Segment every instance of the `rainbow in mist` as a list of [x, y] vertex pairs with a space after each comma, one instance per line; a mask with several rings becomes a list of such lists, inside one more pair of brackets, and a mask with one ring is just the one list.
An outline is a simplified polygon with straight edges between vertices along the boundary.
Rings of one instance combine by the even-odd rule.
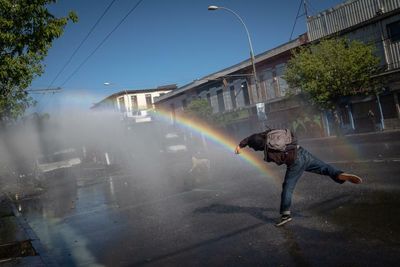
[[[175, 118], [175, 122], [182, 126], [194, 131], [200, 134], [202, 134], [208, 139], [224, 147], [233, 153], [235, 148], [238, 144], [233, 139], [217, 130], [211, 127], [205, 123], [199, 120], [190, 119], [182, 116], [176, 115]], [[271, 176], [272, 171], [267, 168], [267, 164], [253, 153], [247, 150], [242, 150], [239, 156], [256, 168], [264, 175]], [[160, 117], [167, 120], [171, 120], [171, 116], [170, 112], [157, 109], [156, 115]]]

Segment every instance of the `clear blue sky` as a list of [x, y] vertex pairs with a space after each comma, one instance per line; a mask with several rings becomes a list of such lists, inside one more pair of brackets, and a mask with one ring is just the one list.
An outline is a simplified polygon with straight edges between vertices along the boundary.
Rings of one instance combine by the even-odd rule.
[[[181, 86], [201, 77], [237, 63], [249, 57], [249, 46], [244, 28], [232, 14], [223, 10], [211, 11], [206, 10], [209, 5], [225, 6], [237, 12], [243, 19], [249, 30], [255, 54], [261, 53], [288, 41], [294, 23], [300, 0], [144, 0], [74, 76], [62, 86], [63, 92], [58, 94], [34, 95], [38, 102], [36, 110], [42, 112], [50, 112], [60, 107], [67, 108], [88, 108], [105, 97], [124, 88], [135, 89], [153, 88], [162, 85], [175, 83]], [[65, 63], [112, 0], [60, 0], [49, 8], [57, 16], [64, 16], [73, 9], [79, 17], [78, 23], [68, 25], [63, 36], [55, 41], [44, 62], [46, 66], [44, 74], [33, 82], [31, 89], [47, 88]], [[139, 0], [116, 0], [115, 2], [67, 67], [51, 87], [57, 87], [63, 84], [68, 77], [111, 31]], [[309, 13], [312, 15], [343, 2], [343, 0], [309, 0]], [[298, 18], [293, 38], [306, 31], [305, 16]], [[104, 86], [105, 81], [113, 86]]]

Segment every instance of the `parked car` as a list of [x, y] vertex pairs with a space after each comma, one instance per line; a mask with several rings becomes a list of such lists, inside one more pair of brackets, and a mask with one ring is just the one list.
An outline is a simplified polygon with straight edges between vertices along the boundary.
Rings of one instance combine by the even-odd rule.
[[187, 152], [188, 149], [187, 148], [186, 144], [184, 144], [184, 140], [178, 134], [174, 133], [167, 133], [165, 136], [165, 152], [170, 153], [174, 153]]
[[44, 155], [38, 158], [36, 162], [36, 167], [37, 175], [40, 179], [40, 177], [49, 173], [62, 169], [73, 168], [71, 167], [79, 166], [82, 162], [79, 153], [73, 148], [69, 148], [67, 149], [61, 150], [50, 154]]
[[150, 122], [152, 121], [152, 116], [151, 116], [149, 111], [147, 110], [135, 110], [130, 113], [130, 115], [128, 112], [128, 119], [132, 119], [133, 121], [133, 122], [137, 123]]

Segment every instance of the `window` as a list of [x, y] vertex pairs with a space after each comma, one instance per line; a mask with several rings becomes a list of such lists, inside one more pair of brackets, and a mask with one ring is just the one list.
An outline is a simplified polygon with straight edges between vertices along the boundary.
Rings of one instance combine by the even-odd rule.
[[278, 85], [280, 96], [285, 96], [288, 88], [287, 82], [283, 79], [283, 77], [285, 70], [285, 66], [286, 65], [282, 64], [278, 66], [277, 65], [276, 73]]
[[134, 95], [132, 96], [131, 97], [132, 109], [135, 110], [139, 109], [138, 108], [138, 104], [137, 97], [138, 96]]
[[272, 99], [276, 97], [275, 88], [274, 86], [273, 73], [271, 70], [267, 70], [269, 71], [266, 71], [264, 77], [265, 75], [265, 81], [263, 82], [266, 88], [267, 94], [267, 99]]
[[243, 94], [244, 102], [244, 104], [245, 106], [250, 105], [249, 91], [248, 90], [247, 82], [242, 82], [241, 86]]
[[235, 93], [235, 89], [234, 86], [230, 86], [230, 94], [232, 105], [232, 109], [235, 109], [237, 106]]
[[126, 110], [125, 104], [124, 97], [120, 97], [122, 98], [118, 98], [119, 108], [121, 112], [125, 112]]
[[207, 93], [206, 96], [208, 102], [211, 107], [211, 94], [209, 93]]
[[263, 74], [262, 72], [260, 76], [259, 74], [258, 84], [259, 82], [259, 89], [261, 92], [262, 101], [266, 101], [267, 100], [266, 85], [265, 81], [266, 77], [265, 72], [263, 72]]
[[347, 125], [345, 124], [350, 124], [350, 118], [348, 108], [342, 106], [342, 107], [339, 108], [339, 114], [338, 114], [340, 117], [342, 124]]
[[175, 104], [173, 103], [170, 104], [171, 116], [171, 121], [174, 125], [175, 123], [176, 116], [175, 109]]
[[275, 93], [275, 97], [280, 97], [279, 86], [277, 74], [275, 69], [272, 73], [273, 78], [272, 79], [272, 83], [273, 89]]
[[217, 96], [218, 104], [219, 112], [223, 112], [225, 111], [225, 107], [223, 95], [223, 90], [218, 90], [217, 92]]
[[147, 94], [145, 95], [146, 101], [146, 107], [148, 108], [152, 108], [152, 98], [151, 94]]
[[400, 20], [386, 25], [387, 29], [388, 36], [391, 41], [394, 42], [399, 41], [400, 39]]
[[186, 108], [187, 106], [187, 101], [188, 100], [184, 99], [183, 98], [182, 103], [183, 108]]
[[385, 119], [396, 118], [397, 118], [397, 113], [395, 101], [393, 94], [386, 94], [388, 95], [384, 95], [380, 96], [380, 100], [382, 109], [383, 115]]

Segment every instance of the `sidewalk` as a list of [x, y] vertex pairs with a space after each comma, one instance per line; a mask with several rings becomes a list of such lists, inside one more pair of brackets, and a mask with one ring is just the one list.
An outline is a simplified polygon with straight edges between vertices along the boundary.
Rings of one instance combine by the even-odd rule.
[[352, 162], [356, 163], [375, 162], [383, 162], [387, 161], [392, 162], [397, 162], [400, 157], [400, 130], [394, 130], [392, 131], [376, 132], [346, 135], [337, 137], [336, 136], [319, 138], [305, 139], [299, 140], [299, 144], [317, 156], [324, 160], [331, 162]]
[[38, 238], [18, 211], [11, 198], [10, 193], [12, 192], [0, 192], [0, 266], [18, 266], [22, 267], [26, 266], [28, 267], [35, 266], [39, 267], [44, 266], [58, 266], [47, 255]]
[[[23, 185], [16, 182], [16, 178], [8, 177], [0, 177], [0, 262], [0, 266], [36, 267], [47, 266], [58, 266], [56, 262], [48, 256], [47, 252], [34, 232], [18, 210], [18, 200], [32, 198], [42, 194], [45, 189], [28, 182]], [[85, 177], [104, 177], [107, 170], [96, 165], [86, 165], [79, 174]], [[109, 171], [113, 171], [111, 167]]]

